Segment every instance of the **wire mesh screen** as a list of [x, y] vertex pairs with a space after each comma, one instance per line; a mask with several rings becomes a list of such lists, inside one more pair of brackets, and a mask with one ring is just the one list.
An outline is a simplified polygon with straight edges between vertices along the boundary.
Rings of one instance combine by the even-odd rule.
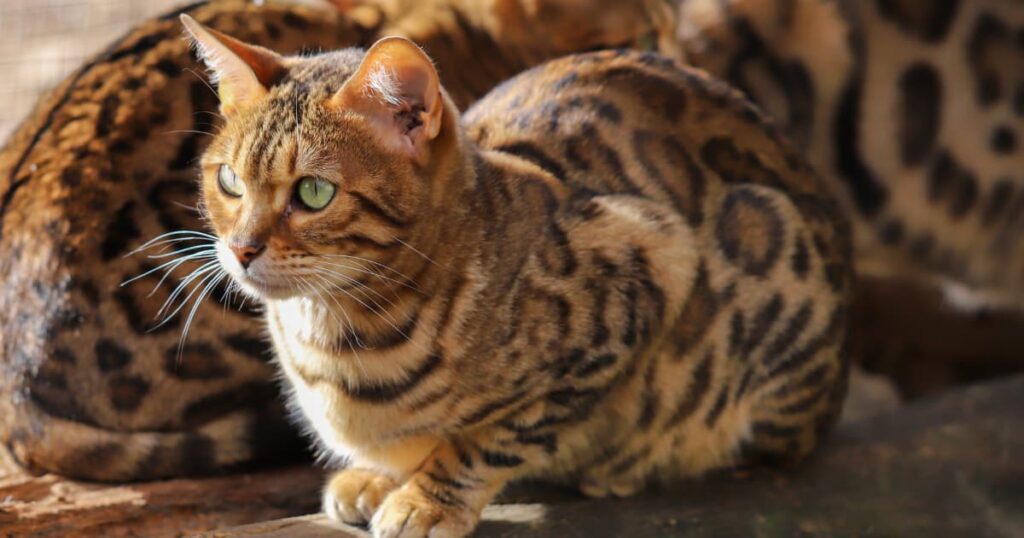
[[0, 140], [4, 139], [31, 110], [38, 96], [56, 84], [84, 61], [126, 32], [134, 23], [182, 4], [188, 0], [0, 0], [0, 74]]

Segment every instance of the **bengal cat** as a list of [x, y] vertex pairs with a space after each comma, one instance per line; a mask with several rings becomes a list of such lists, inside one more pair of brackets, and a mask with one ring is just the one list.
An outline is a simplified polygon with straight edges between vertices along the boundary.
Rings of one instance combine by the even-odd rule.
[[[215, 472], [257, 461], [279, 461], [302, 445], [285, 420], [268, 358], [269, 345], [250, 309], [225, 308], [215, 300], [197, 304], [191, 290], [175, 296], [174, 309], [189, 296], [196, 309], [184, 347], [179, 348], [190, 309], [167, 320], [161, 310], [181, 277], [200, 265], [186, 260], [162, 284], [160, 272], [146, 273], [173, 259], [128, 255], [148, 237], [201, 228], [193, 170], [197, 157], [219, 125], [216, 96], [210, 91], [182, 36], [176, 13], [186, 12], [208, 25], [282, 51], [325, 50], [372, 43], [377, 32], [413, 34], [436, 54], [446, 86], [464, 107], [503, 80], [544, 60], [569, 51], [564, 43], [534, 37], [563, 35], [560, 31], [520, 35], [533, 16], [534, 0], [507, 1], [501, 18], [484, 4], [464, 1], [421, 3], [414, 18], [375, 6], [336, 1], [344, 11], [297, 1], [256, 4], [241, 0], [199, 1], [141, 23], [74, 72], [39, 103], [0, 151], [0, 441], [26, 469], [94, 480], [123, 481]], [[191, 253], [205, 238], [195, 233], [193, 241], [163, 242], [145, 254]], [[225, 285], [208, 290], [218, 299], [228, 299]], [[571, 45], [601, 46], [587, 37]], [[582, 2], [579, 13], [601, 17]], [[550, 22], [564, 24], [567, 17], [555, 17]]]
[[293, 406], [326, 455], [348, 463], [324, 489], [324, 510], [336, 520], [370, 524], [376, 536], [462, 536], [474, 529], [482, 509], [507, 482], [524, 477], [574, 482], [588, 495], [630, 495], [656, 478], [675, 479], [763, 457], [799, 460], [811, 451], [837, 414], [845, 388], [849, 243], [845, 222], [815, 174], [766, 124], [758, 111], [729, 87], [651, 53], [607, 51], [557, 59], [510, 79], [460, 116], [429, 58], [412, 41], [385, 37], [371, 47], [289, 58], [239, 41], [182, 18], [215, 76], [226, 122], [202, 156], [201, 207], [217, 238], [214, 248], [221, 267], [263, 310]]

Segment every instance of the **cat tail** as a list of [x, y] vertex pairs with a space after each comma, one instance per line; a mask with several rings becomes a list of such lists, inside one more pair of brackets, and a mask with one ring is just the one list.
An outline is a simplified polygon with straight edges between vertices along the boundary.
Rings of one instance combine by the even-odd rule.
[[0, 436], [14, 460], [33, 474], [54, 473], [72, 478], [104, 482], [142, 481], [181, 476], [210, 475], [266, 462], [287, 461], [304, 452], [304, 443], [288, 424], [280, 405], [275, 401], [267, 402], [264, 408], [249, 408], [232, 411], [193, 429], [160, 431], [119, 431], [52, 415], [27, 398], [20, 398], [20, 402], [9, 401], [0, 406], [6, 416], [0, 423]]

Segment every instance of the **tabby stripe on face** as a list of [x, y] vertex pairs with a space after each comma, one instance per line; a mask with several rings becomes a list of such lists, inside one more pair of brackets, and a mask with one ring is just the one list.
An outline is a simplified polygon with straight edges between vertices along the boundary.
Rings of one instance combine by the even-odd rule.
[[393, 401], [409, 393], [422, 383], [425, 378], [435, 371], [442, 362], [442, 357], [436, 353], [428, 356], [417, 369], [408, 374], [407, 378], [402, 381], [386, 382], [369, 382], [364, 385], [358, 385], [346, 383], [340, 384], [344, 392], [349, 398], [367, 403], [381, 404]]
[[398, 211], [388, 207], [386, 205], [374, 200], [367, 195], [356, 191], [345, 191], [359, 203], [362, 210], [383, 221], [396, 228], [404, 228], [408, 223], [407, 219], [400, 215]]

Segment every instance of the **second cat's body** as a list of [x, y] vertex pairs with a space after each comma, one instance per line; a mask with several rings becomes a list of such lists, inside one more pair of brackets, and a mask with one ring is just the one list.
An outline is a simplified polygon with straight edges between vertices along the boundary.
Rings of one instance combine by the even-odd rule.
[[290, 385], [291, 398], [326, 452], [347, 462], [325, 490], [325, 511], [342, 521], [370, 523], [378, 536], [448, 536], [469, 533], [484, 507], [509, 480], [530, 476], [577, 483], [589, 495], [629, 495], [655, 479], [677, 479], [764, 456], [797, 460], [810, 452], [837, 413], [845, 387], [849, 236], [830, 199], [809, 168], [767, 128], [757, 111], [727, 87], [652, 54], [613, 51], [568, 57], [545, 64], [502, 84], [460, 119], [427, 57], [407, 40], [383, 39], [368, 52], [346, 51], [309, 58], [285, 58], [189, 27], [218, 76], [226, 124], [204, 157], [204, 207], [217, 234], [220, 264], [245, 290], [263, 300], [276, 355]]

